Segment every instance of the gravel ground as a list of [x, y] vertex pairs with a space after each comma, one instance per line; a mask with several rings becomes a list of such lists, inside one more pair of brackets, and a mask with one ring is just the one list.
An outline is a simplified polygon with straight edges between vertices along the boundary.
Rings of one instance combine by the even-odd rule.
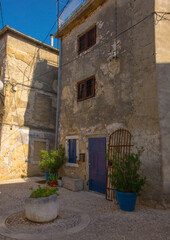
[[135, 212], [126, 212], [120, 211], [118, 207], [115, 203], [105, 200], [104, 196], [85, 191], [79, 192], [72, 192], [63, 188], [59, 188], [59, 199], [60, 211], [59, 218], [47, 224], [35, 224], [25, 219], [24, 212], [24, 199], [29, 196], [30, 192], [29, 188], [31, 187], [35, 188], [38, 184], [39, 178], [30, 178], [25, 180], [20, 180], [1, 182], [0, 185], [0, 239], [5, 240], [10, 240], [14, 239], [25, 240], [42, 239], [55, 240], [106, 240], [170, 240], [170, 210], [159, 210], [137, 205]]

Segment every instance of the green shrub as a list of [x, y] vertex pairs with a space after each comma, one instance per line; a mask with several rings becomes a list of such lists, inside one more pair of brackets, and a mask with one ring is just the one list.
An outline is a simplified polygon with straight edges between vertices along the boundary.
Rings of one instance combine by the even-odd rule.
[[52, 174], [49, 172], [50, 173], [49, 176], [49, 181], [50, 181], [54, 182], [58, 180], [58, 178], [57, 174]]
[[142, 147], [141, 149], [137, 149], [137, 153], [134, 153], [126, 154], [124, 158], [118, 156], [120, 156], [120, 151], [116, 150], [111, 159], [107, 159], [112, 163], [113, 170], [112, 174], [109, 175], [113, 188], [121, 192], [135, 193], [140, 196], [140, 190], [141, 192], [142, 188], [146, 182], [146, 178], [140, 176], [139, 172], [141, 165], [140, 157], [142, 153], [144, 150]]
[[57, 173], [58, 171], [66, 161], [65, 150], [62, 146], [63, 145], [59, 145], [59, 146], [58, 150], [53, 150], [50, 152], [49, 152], [45, 150], [41, 150], [41, 154], [40, 157], [42, 161], [39, 162], [39, 167], [43, 173], [44, 172]]
[[59, 195], [57, 192], [58, 190], [58, 188], [54, 188], [46, 187], [41, 188], [40, 184], [36, 190], [35, 189], [34, 191], [31, 187], [30, 190], [33, 190], [33, 191], [30, 196], [30, 198], [34, 198], [47, 197], [54, 194]]

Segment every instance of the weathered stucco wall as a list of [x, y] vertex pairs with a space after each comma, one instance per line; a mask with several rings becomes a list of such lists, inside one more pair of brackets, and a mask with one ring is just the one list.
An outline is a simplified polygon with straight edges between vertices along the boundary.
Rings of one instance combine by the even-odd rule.
[[7, 41], [6, 58], [5, 79], [7, 82], [5, 88], [5, 110], [2, 121], [1, 136], [0, 176], [0, 179], [14, 178], [24, 176], [30, 176], [40, 174], [38, 165], [40, 149], [50, 149], [54, 148], [55, 136], [55, 127], [57, 96], [57, 83], [58, 61], [58, 52], [35, 44], [25, 39], [20, 38], [11, 33], [8, 33]]
[[[161, 136], [161, 142], [162, 162], [163, 184], [165, 197], [170, 204], [170, 150], [169, 146], [170, 142], [170, 33], [169, 35], [170, 29], [170, 14], [163, 14], [170, 11], [170, 2], [167, 0], [163, 1], [159, 0], [156, 0], [155, 7], [155, 11], [159, 13], [155, 17], [156, 24], [155, 29], [156, 53], [156, 57], [157, 75], [158, 83], [159, 109], [160, 122]], [[163, 16], [162, 20], [159, 19]]]
[[[60, 142], [64, 144], [66, 136], [74, 135], [78, 135], [79, 139], [79, 153], [86, 153], [86, 161], [77, 167], [65, 167], [62, 173], [71, 176], [80, 177], [85, 180], [85, 188], [88, 189], [89, 170], [88, 161], [88, 137], [105, 136], [108, 141], [108, 136], [115, 130], [121, 127], [129, 130], [133, 137], [133, 144], [139, 146], [144, 146], [145, 151], [142, 157], [143, 167], [143, 171], [147, 178], [147, 183], [144, 190], [143, 199], [161, 203], [162, 199], [162, 171], [160, 151], [160, 134], [156, 75], [155, 54], [154, 13], [154, 0], [127, 0], [129, 1], [121, 0], [117, 1], [118, 6], [117, 13], [117, 21], [116, 18], [114, 1], [108, 0], [84, 21], [77, 26], [68, 34], [62, 38], [62, 58], [61, 81], [60, 129]], [[77, 91], [76, 86], [77, 82], [86, 78], [95, 74], [96, 82], [96, 92], [95, 97], [89, 99], [81, 102], [77, 102]], [[86, 51], [78, 55], [78, 46], [77, 41], [80, 34], [95, 24], [97, 27], [97, 44]], [[115, 58], [116, 44], [116, 24], [117, 26], [117, 58]]]

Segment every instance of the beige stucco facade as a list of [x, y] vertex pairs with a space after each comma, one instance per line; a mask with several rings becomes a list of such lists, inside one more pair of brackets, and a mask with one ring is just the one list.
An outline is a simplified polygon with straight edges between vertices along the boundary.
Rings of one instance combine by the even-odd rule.
[[[105, 137], [108, 145], [108, 138], [111, 133], [119, 128], [123, 128], [130, 131], [133, 139], [132, 144], [139, 147], [142, 146], [146, 149], [142, 156], [142, 170], [147, 179], [142, 196], [140, 200], [146, 203], [154, 205], [158, 203], [166, 207], [169, 203], [169, 192], [170, 156], [168, 148], [170, 130], [168, 121], [169, 103], [169, 88], [168, 83], [169, 79], [168, 66], [166, 69], [166, 73], [160, 69], [159, 64], [164, 63], [169, 64], [169, 45], [168, 36], [170, 25], [169, 21], [162, 20], [156, 26], [155, 11], [159, 11], [168, 12], [168, 1], [164, 1], [164, 6], [160, 6], [162, 1], [146, 0], [127, 1], [121, 0], [117, 1], [117, 11], [115, 12], [115, 1], [112, 0], [100, 1], [87, 0], [80, 9], [76, 11], [56, 33], [57, 37], [62, 39], [61, 80], [61, 93], [60, 116], [59, 141], [64, 145], [69, 136], [76, 136], [78, 140], [78, 153], [85, 153], [85, 162], [80, 162], [78, 157], [75, 166], [69, 164], [63, 168], [63, 175], [67, 175], [71, 177], [78, 177], [83, 179], [85, 189], [89, 189], [89, 161], [88, 138]], [[96, 82], [96, 89], [95, 97], [79, 102], [77, 100], [77, 82], [87, 78], [95, 74]], [[96, 44], [81, 54], [78, 54], [78, 36], [89, 29], [96, 24], [97, 29]], [[117, 57], [114, 56], [117, 50]]]
[[4, 105], [3, 105], [1, 100], [0, 145], [0, 180], [5, 179], [22, 177], [27, 176], [39, 175], [40, 173], [38, 166], [39, 157], [41, 149], [53, 149], [55, 146], [55, 130], [57, 95], [58, 54], [58, 50], [48, 45], [42, 43], [37, 40], [16, 31], [8, 27], [5, 27], [5, 31], [1, 29], [0, 42], [0, 47], [4, 46], [3, 55], [0, 60], [1, 62], [1, 79], [4, 83], [3, 97]]

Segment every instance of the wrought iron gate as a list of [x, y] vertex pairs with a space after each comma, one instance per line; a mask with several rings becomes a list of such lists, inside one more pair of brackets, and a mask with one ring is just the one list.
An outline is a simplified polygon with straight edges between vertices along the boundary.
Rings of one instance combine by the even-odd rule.
[[[119, 153], [120, 153], [119, 156], [120, 158], [125, 156], [126, 154], [130, 153], [131, 147], [131, 134], [128, 130], [122, 129], [118, 129], [111, 134], [109, 138], [108, 151], [108, 158], [110, 158], [112, 157], [114, 152], [118, 149]], [[107, 176], [106, 195], [106, 199], [111, 201], [116, 197], [114, 193], [114, 189], [111, 185], [111, 180], [110, 182], [109, 174], [114, 170], [114, 166], [112, 166], [112, 163], [107, 161]]]

